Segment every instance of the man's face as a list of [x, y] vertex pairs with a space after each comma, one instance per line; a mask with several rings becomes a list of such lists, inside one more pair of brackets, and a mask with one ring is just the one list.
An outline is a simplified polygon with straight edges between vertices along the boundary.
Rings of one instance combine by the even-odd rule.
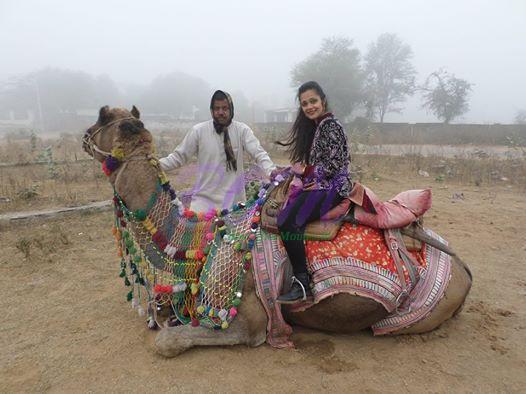
[[230, 109], [227, 99], [221, 100], [215, 100], [212, 109], [212, 115], [214, 120], [218, 123], [222, 125], [226, 125], [230, 119]]

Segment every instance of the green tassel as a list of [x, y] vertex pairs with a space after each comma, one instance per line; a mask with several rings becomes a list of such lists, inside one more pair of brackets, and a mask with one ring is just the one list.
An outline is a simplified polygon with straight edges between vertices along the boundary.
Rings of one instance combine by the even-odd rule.
[[131, 291], [127, 293], [127, 301], [130, 302], [133, 298], [133, 291]]
[[131, 284], [128, 278], [129, 277], [126, 277], [124, 282], [125, 286], [130, 286]]
[[126, 276], [126, 274], [125, 269], [122, 269], [121, 273], [119, 274], [120, 275], [118, 276], [122, 278]]
[[139, 255], [135, 255], [133, 259], [135, 263], [140, 263], [142, 261], [142, 257]]
[[137, 253], [137, 248], [136, 250], [135, 246], [132, 245], [132, 246], [128, 248], [129, 253], [132, 254], [132, 255]]
[[137, 220], [142, 221], [146, 219], [147, 215], [145, 210], [143, 209], [138, 209], [134, 211], [134, 215]]

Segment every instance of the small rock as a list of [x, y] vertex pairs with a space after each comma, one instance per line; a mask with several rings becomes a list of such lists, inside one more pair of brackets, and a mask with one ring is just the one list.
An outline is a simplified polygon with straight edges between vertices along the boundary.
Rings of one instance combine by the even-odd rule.
[[429, 177], [430, 176], [428, 172], [423, 170], [419, 170], [418, 173], [418, 175], [425, 177]]

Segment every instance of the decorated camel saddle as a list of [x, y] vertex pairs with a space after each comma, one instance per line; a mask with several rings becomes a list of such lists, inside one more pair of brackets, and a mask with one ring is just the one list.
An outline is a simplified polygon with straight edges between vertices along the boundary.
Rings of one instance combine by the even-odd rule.
[[[322, 241], [331, 240], [336, 236], [343, 222], [347, 221], [354, 222], [379, 229], [400, 229], [418, 221], [431, 206], [431, 189], [405, 191], [385, 202], [381, 201], [370, 189], [358, 183], [354, 183], [350, 196], [333, 208], [319, 220], [308, 224], [305, 233], [305, 239]], [[273, 179], [267, 194], [266, 202], [261, 215], [263, 229], [274, 234], [279, 234], [277, 219], [279, 213], [289, 197], [290, 184], [293, 177], [288, 168], [284, 170]]]
[[[413, 201], [414, 193], [402, 194], [386, 203], [379, 202], [368, 189], [356, 189], [352, 205], [342, 206], [325, 217], [318, 226], [333, 221], [338, 225], [325, 233], [310, 229], [313, 238], [306, 241], [308, 267], [312, 275], [314, 299], [282, 310], [275, 300], [288, 282], [290, 266], [281, 241], [268, 224], [274, 219], [286, 188], [286, 176], [268, 183], [248, 182], [247, 201], [222, 210], [194, 212], [185, 207], [159, 166], [151, 135], [140, 120], [139, 111], [103, 107], [95, 124], [86, 131], [83, 141], [84, 149], [100, 162], [114, 190], [114, 218], [113, 232], [121, 260], [119, 274], [127, 291], [125, 296], [140, 316], [145, 316], [150, 328], [162, 328], [155, 342], [158, 351], [167, 356], [174, 356], [191, 347], [245, 343], [254, 347], [265, 341], [276, 347], [292, 347], [290, 337], [292, 324], [335, 332], [350, 332], [370, 327], [378, 334], [416, 333], [430, 330], [460, 310], [471, 285], [471, 276], [467, 268], [448, 247], [446, 241], [430, 231], [413, 224], [401, 231], [390, 228], [414, 222], [430, 205], [430, 196], [422, 203]], [[418, 247], [405, 247], [402, 233], [419, 239]]]

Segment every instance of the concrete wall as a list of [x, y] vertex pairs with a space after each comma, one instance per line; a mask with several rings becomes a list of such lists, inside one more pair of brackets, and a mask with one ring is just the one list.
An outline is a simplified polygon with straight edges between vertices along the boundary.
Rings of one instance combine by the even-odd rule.
[[[461, 144], [508, 145], [519, 145], [526, 146], [526, 125], [511, 125], [495, 124], [491, 125], [477, 124], [451, 124], [447, 125], [440, 123], [386, 123], [382, 124], [363, 121], [356, 121], [345, 124], [346, 131], [354, 141], [369, 144]], [[277, 136], [285, 133], [291, 128], [292, 123], [256, 123], [253, 128], [262, 133], [268, 133]]]

